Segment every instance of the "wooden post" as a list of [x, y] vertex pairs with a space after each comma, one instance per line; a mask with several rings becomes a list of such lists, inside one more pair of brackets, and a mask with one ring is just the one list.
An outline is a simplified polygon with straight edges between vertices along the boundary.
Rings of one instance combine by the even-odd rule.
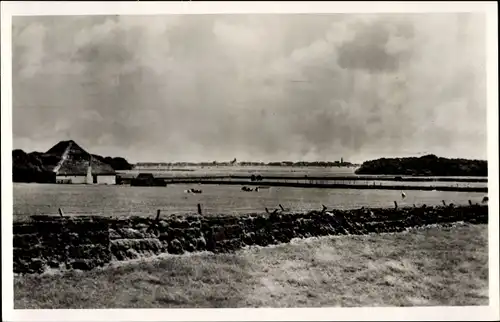
[[473, 205], [471, 200], [468, 200], [469, 205], [472, 206]]
[[155, 221], [158, 221], [160, 216], [161, 211], [159, 208], [157, 211], [157, 215]]
[[445, 200], [442, 200], [443, 205], [446, 206], [446, 204]]
[[198, 203], [197, 206], [198, 210], [198, 214], [201, 215], [202, 215], [202, 211], [201, 204]]
[[64, 214], [61, 208], [58, 208], [59, 215], [62, 217], [64, 217]]
[[398, 205], [396, 201], [394, 201], [395, 207], [397, 210], [398, 206]]

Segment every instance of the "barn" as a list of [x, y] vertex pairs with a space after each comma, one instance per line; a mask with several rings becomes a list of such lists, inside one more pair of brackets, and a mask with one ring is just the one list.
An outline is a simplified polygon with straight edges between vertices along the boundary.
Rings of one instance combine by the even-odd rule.
[[78, 184], [106, 184], [111, 185], [116, 183], [116, 172], [112, 167], [90, 154], [73, 141], [61, 141], [45, 153], [51, 155], [56, 162], [50, 170], [55, 174], [55, 183]]

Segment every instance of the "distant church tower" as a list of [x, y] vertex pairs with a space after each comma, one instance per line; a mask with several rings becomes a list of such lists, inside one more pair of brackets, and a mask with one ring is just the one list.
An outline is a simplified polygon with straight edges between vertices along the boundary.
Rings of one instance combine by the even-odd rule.
[[92, 169], [91, 165], [92, 163], [92, 155], [90, 155], [89, 164], [87, 170], [86, 179], [86, 183], [89, 184], [93, 184]]

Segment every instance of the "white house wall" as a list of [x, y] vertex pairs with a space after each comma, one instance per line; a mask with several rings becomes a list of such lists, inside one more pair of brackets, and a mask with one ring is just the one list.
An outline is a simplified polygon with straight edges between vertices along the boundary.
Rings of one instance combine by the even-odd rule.
[[[87, 177], [82, 175], [80, 176], [58, 175], [56, 177], [56, 183], [67, 183], [69, 179], [70, 181], [71, 179], [71, 184], [93, 184], [93, 180], [91, 176], [90, 181], [91, 182], [87, 182]], [[98, 175], [97, 178], [97, 184], [105, 184], [112, 185], [116, 184], [116, 176], [114, 175]]]
[[105, 184], [112, 185], [116, 184], [116, 176], [114, 175], [106, 175], [108, 176], [100, 175], [102, 176], [97, 176], [97, 184]]

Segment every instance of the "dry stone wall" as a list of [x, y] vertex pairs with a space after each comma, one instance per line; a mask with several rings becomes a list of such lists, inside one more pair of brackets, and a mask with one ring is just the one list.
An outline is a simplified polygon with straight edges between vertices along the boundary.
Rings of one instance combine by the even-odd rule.
[[33, 216], [31, 222], [13, 223], [13, 254], [14, 272], [40, 272], [48, 268], [69, 268], [87, 270], [110, 262], [111, 258], [109, 250], [109, 218], [96, 216], [82, 217], [71, 217], [67, 218], [50, 216]]
[[476, 224], [488, 224], [488, 207], [484, 205], [451, 206], [383, 209], [373, 209], [363, 208], [354, 210], [313, 211], [306, 213], [298, 213], [250, 214], [242, 216], [226, 216], [172, 215], [152, 218], [142, 217], [117, 218], [94, 216], [62, 217], [46, 216], [33, 216], [29, 222], [15, 222], [13, 226], [14, 240], [14, 273], [40, 273], [48, 268], [88, 270], [105, 265], [113, 260], [119, 261], [156, 255], [163, 253], [182, 254], [186, 252], [209, 251], [216, 253], [234, 251], [246, 245], [256, 245], [263, 246], [288, 242], [294, 238], [305, 238], [315, 236], [402, 232], [408, 228], [436, 224], [447, 224], [460, 221]]

